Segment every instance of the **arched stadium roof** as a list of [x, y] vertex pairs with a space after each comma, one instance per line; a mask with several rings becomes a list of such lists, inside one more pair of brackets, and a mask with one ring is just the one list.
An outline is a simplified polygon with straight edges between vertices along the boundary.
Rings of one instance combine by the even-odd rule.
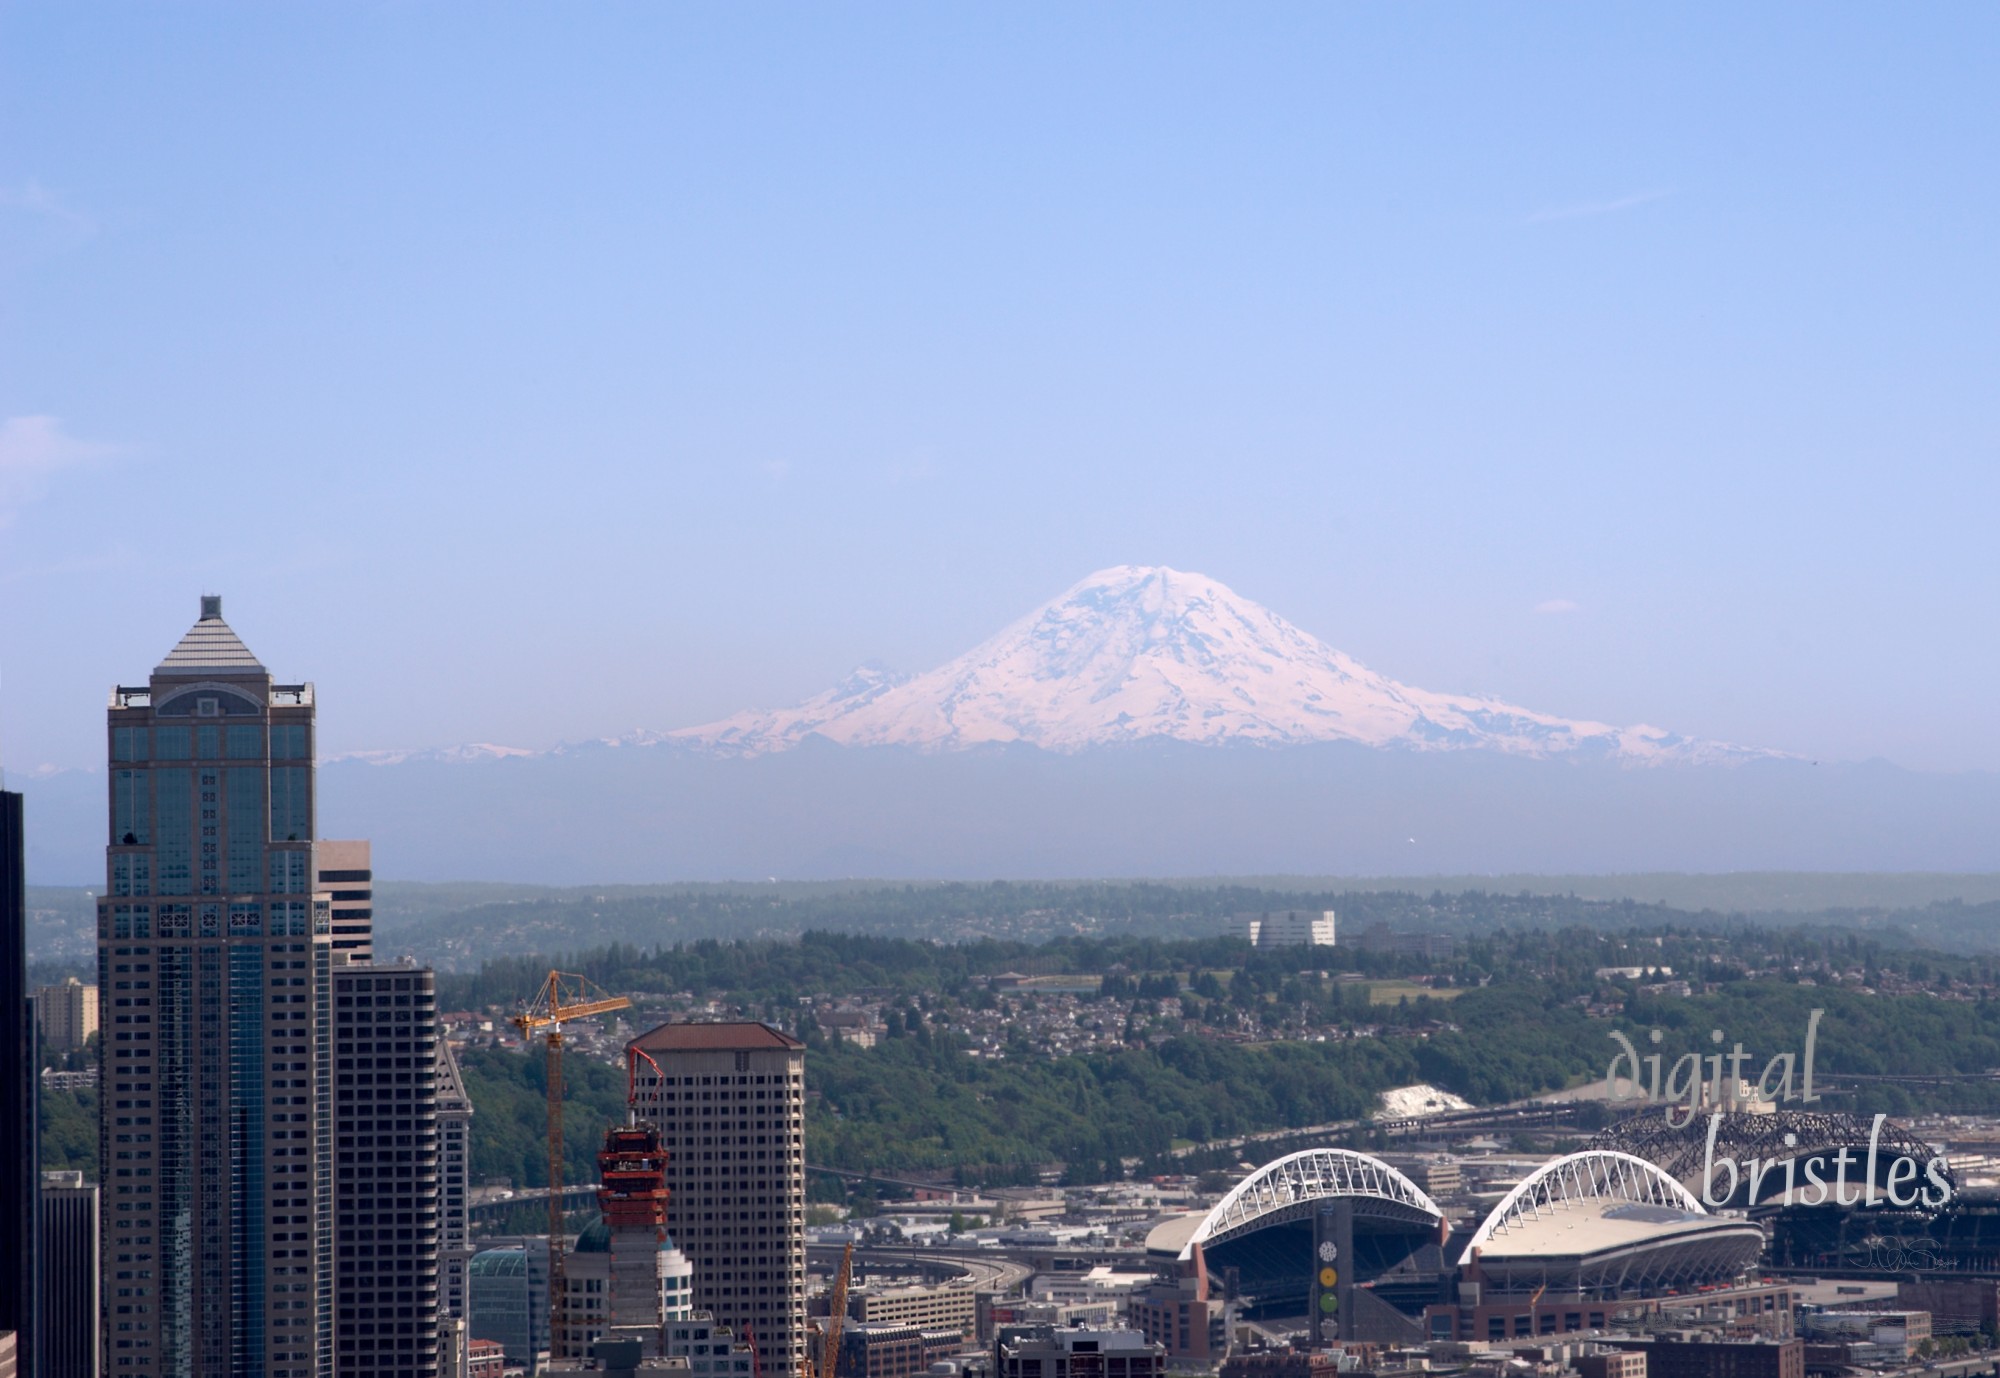
[[1663, 1206], [1694, 1215], [1707, 1214], [1700, 1202], [1683, 1186], [1657, 1165], [1626, 1153], [1601, 1149], [1580, 1151], [1546, 1163], [1516, 1185], [1486, 1217], [1460, 1256], [1461, 1267], [1471, 1262], [1475, 1250], [1533, 1220], [1582, 1200], [1610, 1199], [1624, 1203]]
[[1420, 1187], [1390, 1165], [1367, 1154], [1339, 1148], [1316, 1148], [1288, 1155], [1256, 1169], [1231, 1189], [1199, 1223], [1180, 1249], [1179, 1258], [1190, 1258], [1194, 1244], [1216, 1245], [1269, 1225], [1309, 1216], [1321, 1201], [1350, 1198], [1372, 1203], [1385, 1214], [1413, 1225], [1436, 1225], [1445, 1213]]
[[1616, 1150], [1588, 1149], [1547, 1162], [1515, 1186], [1486, 1217], [1460, 1254], [1459, 1266], [1475, 1265], [1497, 1284], [1510, 1280], [1579, 1288], [1676, 1285], [1721, 1281], [1739, 1274], [1759, 1257], [1764, 1244], [1762, 1229], [1746, 1220], [1713, 1215], [1679, 1182], [1658, 1165]]

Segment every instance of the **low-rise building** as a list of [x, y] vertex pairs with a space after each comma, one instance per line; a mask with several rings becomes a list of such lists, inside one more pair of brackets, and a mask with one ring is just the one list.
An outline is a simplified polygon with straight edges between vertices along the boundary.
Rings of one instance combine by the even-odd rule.
[[675, 1320], [666, 1326], [666, 1357], [686, 1361], [691, 1378], [752, 1378], [757, 1369], [757, 1355], [752, 1346], [727, 1326], [718, 1324], [709, 1312], [696, 1311], [684, 1319]]
[[506, 1368], [506, 1360], [503, 1346], [498, 1341], [481, 1339], [469, 1341], [467, 1355], [467, 1378], [501, 1378]]
[[1611, 1349], [1579, 1356], [1574, 1364], [1581, 1378], [1648, 1378], [1648, 1363], [1646, 1353], [1639, 1350], [1621, 1350]]
[[1799, 1320], [1802, 1336], [1812, 1342], [1846, 1344], [1855, 1362], [1906, 1362], [1932, 1334], [1932, 1316], [1922, 1310], [1857, 1310], [1806, 1311]]
[[1933, 1278], [1922, 1281], [1903, 1281], [1896, 1285], [1895, 1300], [1905, 1307], [1927, 1311], [1931, 1315], [1933, 1333], [1966, 1334], [1984, 1329], [2000, 1331], [2000, 1283], [1990, 1279], [1966, 1280], [1944, 1280]]
[[1132, 1322], [1148, 1340], [1163, 1346], [1171, 1359], [1193, 1361], [1204, 1365], [1221, 1356], [1227, 1349], [1224, 1302], [1210, 1297], [1206, 1276], [1190, 1276], [1157, 1283], [1132, 1295], [1129, 1314]]
[[906, 1326], [925, 1331], [952, 1331], [967, 1338], [975, 1333], [977, 1306], [975, 1291], [968, 1283], [954, 1282], [938, 1286], [866, 1287], [849, 1292], [847, 1313], [850, 1320], [861, 1325]]
[[1336, 942], [1336, 911], [1275, 910], [1258, 913], [1239, 913], [1234, 917], [1238, 931], [1253, 947], [1266, 948], [1294, 946], [1334, 946]]
[[1233, 1356], [1224, 1361], [1219, 1370], [1220, 1378], [1335, 1378], [1342, 1370], [1340, 1356], [1328, 1351], [1312, 1352], [1286, 1349]]
[[1454, 955], [1456, 941], [1450, 934], [1398, 932], [1385, 923], [1377, 922], [1360, 935], [1358, 944], [1364, 951], [1416, 958], [1427, 961], [1448, 960]]
[[1037, 1327], [1003, 1327], [995, 1339], [993, 1378], [1160, 1378], [1166, 1371], [1166, 1349], [1132, 1329]]
[[1464, 1185], [1462, 1169], [1456, 1159], [1444, 1153], [1388, 1153], [1379, 1156], [1406, 1176], [1433, 1199], [1456, 1196]]
[[841, 1332], [838, 1365], [839, 1378], [913, 1378], [927, 1373], [933, 1364], [959, 1353], [965, 1340], [960, 1331], [951, 1328], [926, 1330], [913, 1325], [885, 1324], [846, 1324]]
[[1672, 1292], [1614, 1299], [1544, 1290], [1528, 1295], [1462, 1288], [1460, 1302], [1434, 1304], [1426, 1309], [1426, 1330], [1431, 1341], [1490, 1342], [1529, 1339], [1608, 1330], [1625, 1321], [1650, 1318], [1659, 1324], [1709, 1332], [1734, 1339], [1792, 1338], [1794, 1284], [1786, 1281], [1750, 1282], [1703, 1292]]
[[1798, 1338], [1779, 1341], [1726, 1341], [1630, 1340], [1614, 1336], [1607, 1341], [1620, 1348], [1642, 1351], [1647, 1359], [1647, 1378], [1805, 1378], [1804, 1344]]
[[987, 1292], [978, 1294], [977, 1337], [981, 1343], [992, 1342], [1003, 1328], [1111, 1327], [1121, 1315], [1124, 1306], [1109, 1299], [1075, 1303], [1060, 1303], [1001, 1296]]

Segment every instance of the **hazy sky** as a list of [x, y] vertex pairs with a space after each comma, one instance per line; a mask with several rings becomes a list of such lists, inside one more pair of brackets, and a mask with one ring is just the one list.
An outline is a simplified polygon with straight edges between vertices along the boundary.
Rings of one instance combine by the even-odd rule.
[[1915, 767], [2000, 769], [2000, 323], [2000, 9], [1992, 6], [934, 5], [9, 5], [0, 17], [0, 751], [9, 768], [101, 764], [104, 691], [146, 675], [212, 592], [275, 673], [318, 682], [323, 750], [495, 741], [535, 746], [635, 727], [674, 727], [815, 692], [864, 659], [925, 669], [1102, 565], [1158, 562], [1212, 574], [1385, 673], [1434, 689], [1489, 691], [1539, 709], [1839, 757], [1884, 756]]

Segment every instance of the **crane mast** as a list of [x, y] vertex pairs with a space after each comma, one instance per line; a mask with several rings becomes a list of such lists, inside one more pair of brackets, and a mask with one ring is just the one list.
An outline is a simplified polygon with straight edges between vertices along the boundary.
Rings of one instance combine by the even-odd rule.
[[844, 1249], [841, 1262], [829, 1296], [829, 1313], [816, 1365], [808, 1345], [807, 1356], [801, 1364], [801, 1378], [836, 1378], [840, 1341], [843, 1330], [852, 1270], [853, 1246], [851, 1240]]
[[568, 1324], [564, 1262], [563, 1159], [563, 1025], [571, 1020], [630, 1008], [630, 999], [606, 995], [580, 975], [551, 970], [525, 1009], [511, 1021], [528, 1042], [541, 1032], [545, 1042], [549, 1184], [547, 1201], [549, 1238], [550, 1344], [553, 1357], [565, 1354]]

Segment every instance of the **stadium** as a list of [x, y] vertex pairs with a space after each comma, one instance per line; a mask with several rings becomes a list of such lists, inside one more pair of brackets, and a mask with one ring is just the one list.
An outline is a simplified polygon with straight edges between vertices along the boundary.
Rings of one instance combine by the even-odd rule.
[[1273, 1321], [1314, 1316], [1327, 1337], [1367, 1340], [1463, 1339], [1556, 1334], [1603, 1327], [1614, 1311], [1655, 1308], [1685, 1296], [1715, 1296], [1741, 1314], [1777, 1314], [1780, 1298], [1736, 1285], [1757, 1262], [1766, 1243], [1762, 1227], [1738, 1213], [1715, 1214], [1664, 1168], [1626, 1152], [1596, 1147], [1553, 1159], [1521, 1180], [1483, 1218], [1454, 1220], [1395, 1167], [1362, 1152], [1324, 1148], [1288, 1155], [1253, 1171], [1207, 1212], [1174, 1218], [1156, 1227], [1148, 1239], [1149, 1255], [1214, 1283], [1247, 1316]]
[[1436, 1298], [1438, 1280], [1445, 1270], [1443, 1248], [1447, 1233], [1445, 1211], [1401, 1172], [1369, 1154], [1325, 1147], [1285, 1156], [1250, 1173], [1205, 1214], [1176, 1217], [1155, 1228], [1147, 1240], [1148, 1254], [1161, 1263], [1190, 1264], [1199, 1249], [1207, 1274], [1222, 1281], [1251, 1316], [1305, 1315], [1316, 1267], [1314, 1240], [1316, 1219], [1321, 1205], [1344, 1203], [1352, 1213], [1352, 1250], [1347, 1269], [1354, 1283], [1365, 1284], [1399, 1309], [1420, 1308]]

